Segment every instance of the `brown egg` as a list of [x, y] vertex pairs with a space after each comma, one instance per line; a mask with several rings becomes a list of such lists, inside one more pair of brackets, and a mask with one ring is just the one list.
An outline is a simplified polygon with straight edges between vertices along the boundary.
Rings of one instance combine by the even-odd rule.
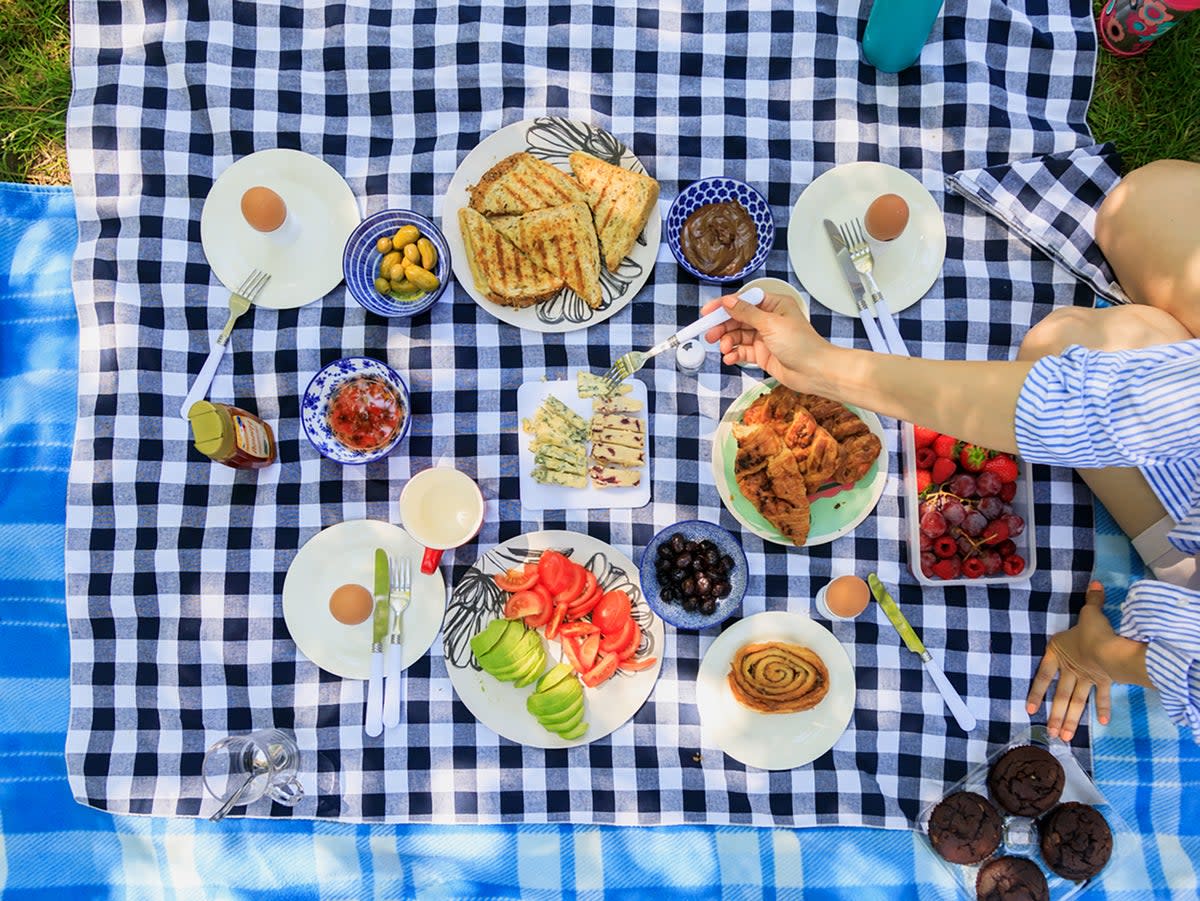
[[279, 194], [269, 188], [262, 186], [255, 186], [247, 190], [243, 195], [241, 201], [241, 212], [247, 223], [256, 230], [264, 233], [274, 231], [282, 225], [286, 217], [286, 206]]
[[338, 621], [347, 625], [355, 625], [364, 621], [371, 615], [373, 607], [373, 599], [371, 593], [362, 585], [350, 583], [339, 587], [332, 592], [329, 602], [329, 608], [332, 616]]
[[830, 582], [826, 589], [824, 599], [829, 611], [839, 617], [854, 618], [864, 611], [869, 601], [870, 593], [867, 583], [862, 579], [854, 575], [843, 575]]
[[903, 232], [909, 220], [909, 207], [905, 200], [898, 195], [889, 193], [880, 196], [873, 201], [867, 210], [864, 221], [866, 229], [870, 235], [878, 241], [891, 241]]

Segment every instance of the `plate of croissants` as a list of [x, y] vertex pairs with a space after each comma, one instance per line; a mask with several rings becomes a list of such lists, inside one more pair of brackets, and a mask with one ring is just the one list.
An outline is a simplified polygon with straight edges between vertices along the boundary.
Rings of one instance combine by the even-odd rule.
[[830, 542], [852, 531], [875, 509], [887, 481], [888, 461], [881, 422], [874, 413], [811, 394], [800, 393], [769, 379], [743, 393], [725, 412], [713, 438], [712, 466], [717, 489], [726, 508], [745, 527], [765, 540], [784, 545], [812, 546]]

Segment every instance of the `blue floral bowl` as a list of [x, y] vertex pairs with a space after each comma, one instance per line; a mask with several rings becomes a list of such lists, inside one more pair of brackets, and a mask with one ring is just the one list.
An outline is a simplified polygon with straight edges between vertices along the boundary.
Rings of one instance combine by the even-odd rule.
[[[677, 196], [668, 213], [664, 231], [668, 245], [681, 266], [697, 278], [705, 282], [730, 283], [744, 279], [747, 275], [763, 266], [774, 242], [775, 227], [768, 203], [761, 193], [746, 183], [732, 178], [717, 176], [699, 180], [690, 185]], [[758, 245], [754, 256], [742, 270], [727, 276], [717, 276], [704, 273], [695, 268], [686, 258], [680, 245], [680, 236], [685, 220], [699, 208], [709, 204], [730, 201], [738, 202], [747, 212], [756, 225]]]
[[[703, 629], [720, 624], [730, 617], [741, 604], [747, 590], [748, 570], [745, 554], [737, 538], [723, 527], [706, 521], [693, 520], [681, 522], [663, 529], [651, 541], [644, 550], [639, 567], [641, 588], [649, 606], [665, 621], [682, 629]], [[660, 579], [656, 567], [660, 547], [673, 539], [677, 534], [688, 540], [699, 542], [706, 540], [713, 542], [719, 554], [729, 556], [734, 561], [728, 576], [731, 590], [727, 596], [718, 600], [715, 611], [707, 616], [698, 611], [687, 612], [677, 600], [664, 602], [661, 590], [671, 583]]]
[[[442, 296], [452, 272], [450, 252], [443, 234], [433, 222], [417, 213], [403, 210], [386, 210], [371, 215], [362, 221], [347, 239], [343, 256], [343, 273], [348, 290], [357, 302], [366, 309], [385, 317], [410, 317], [426, 311]], [[401, 300], [392, 295], [380, 294], [374, 283], [379, 272], [382, 256], [375, 247], [379, 238], [391, 236], [405, 225], [414, 225], [434, 246], [438, 259], [433, 271], [440, 283], [438, 288], [410, 300]]]
[[[408, 433], [411, 420], [411, 406], [408, 388], [399, 374], [383, 362], [368, 357], [347, 357], [331, 363], [315, 375], [306, 389], [301, 404], [301, 423], [310, 442], [321, 455], [340, 463], [353, 465], [373, 462], [389, 455]], [[394, 390], [402, 405], [403, 418], [400, 426], [386, 444], [367, 451], [357, 450], [346, 445], [333, 433], [330, 423], [330, 402], [337, 389], [347, 382], [358, 377], [370, 377], [381, 380]]]

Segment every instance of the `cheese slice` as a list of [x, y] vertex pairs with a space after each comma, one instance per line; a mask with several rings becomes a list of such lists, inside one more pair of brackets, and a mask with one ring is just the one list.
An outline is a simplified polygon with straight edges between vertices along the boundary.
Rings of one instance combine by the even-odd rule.
[[627, 414], [597, 414], [591, 418], [591, 430], [594, 432], [601, 429], [633, 432], [639, 434], [644, 433], [644, 423], [640, 418]]
[[591, 433], [590, 439], [594, 445], [604, 445], [608, 444], [641, 450], [644, 446], [644, 437], [636, 433], [617, 430], [596, 430]]
[[578, 394], [580, 398], [598, 397], [603, 398], [612, 396], [616, 394], [627, 394], [633, 390], [633, 386], [622, 382], [615, 391], [610, 391], [607, 381], [603, 377], [580, 369], [577, 376], [578, 386]]
[[592, 461], [604, 464], [614, 464], [624, 466], [640, 466], [644, 464], [644, 455], [641, 449], [607, 443], [593, 443], [591, 457]]
[[600, 488], [617, 487], [635, 487], [640, 484], [641, 476], [640, 470], [604, 466], [597, 464], [589, 468], [589, 476], [593, 484]]
[[634, 398], [615, 396], [610, 398], [597, 397], [593, 401], [593, 414], [619, 414], [640, 412], [643, 408], [642, 402]]
[[535, 466], [531, 474], [534, 480], [540, 483], [576, 488], [586, 488], [588, 483], [587, 476], [582, 473], [571, 473]]

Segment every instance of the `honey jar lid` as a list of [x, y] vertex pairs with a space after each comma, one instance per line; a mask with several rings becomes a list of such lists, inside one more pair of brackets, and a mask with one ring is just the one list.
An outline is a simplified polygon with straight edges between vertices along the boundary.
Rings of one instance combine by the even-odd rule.
[[193, 433], [195, 446], [201, 453], [211, 457], [219, 455], [224, 441], [224, 423], [214, 404], [204, 400], [196, 401], [189, 409], [188, 416]]

